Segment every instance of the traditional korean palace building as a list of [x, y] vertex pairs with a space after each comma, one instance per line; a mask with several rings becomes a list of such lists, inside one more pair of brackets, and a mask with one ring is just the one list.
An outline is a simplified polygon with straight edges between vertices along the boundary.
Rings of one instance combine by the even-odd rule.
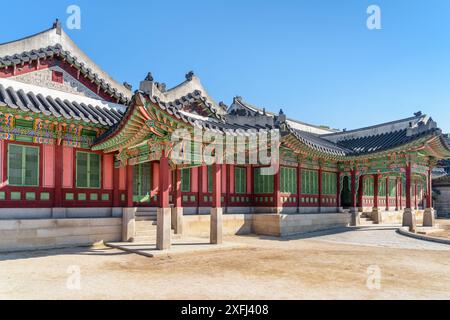
[[[29, 37], [0, 45], [0, 230], [10, 230], [9, 237], [0, 239], [0, 249], [42, 247], [110, 240], [136, 241], [153, 237], [147, 231], [155, 231], [158, 249], [169, 248], [171, 233], [210, 234], [212, 243], [221, 243], [222, 233], [253, 233], [279, 236], [352, 224], [397, 222], [414, 228], [416, 220], [428, 226], [434, 223], [431, 192], [431, 171], [439, 160], [450, 157], [449, 145], [434, 120], [420, 112], [408, 118], [354, 130], [340, 131], [308, 124], [286, 117], [283, 112], [272, 113], [236, 97], [230, 106], [214, 102], [193, 72], [188, 73], [184, 82], [171, 89], [155, 81], [150, 73], [141, 83], [139, 90], [132, 92], [130, 84], [116, 82], [81, 51], [56, 22], [51, 29]], [[217, 163], [208, 166], [202, 160], [188, 164], [177, 164], [170, 157], [173, 147], [171, 136], [178, 128], [190, 132], [199, 129], [220, 133], [261, 132], [265, 130], [278, 130], [281, 138], [276, 146], [279, 153], [275, 174], [265, 175], [260, 165]]]

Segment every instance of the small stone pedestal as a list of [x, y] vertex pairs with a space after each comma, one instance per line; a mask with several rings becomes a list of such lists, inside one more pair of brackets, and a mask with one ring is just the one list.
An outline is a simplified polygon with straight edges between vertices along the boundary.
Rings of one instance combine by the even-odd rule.
[[171, 210], [171, 224], [173, 231], [174, 229], [174, 234], [182, 234], [183, 224], [183, 208], [181, 207], [173, 207]]
[[372, 213], [371, 217], [374, 224], [381, 224], [382, 222], [382, 218], [380, 209], [375, 207], [372, 209]]
[[402, 224], [403, 227], [409, 227], [409, 229], [411, 232], [415, 232], [416, 230], [416, 225], [415, 212], [410, 208], [405, 208], [404, 210]]
[[351, 226], [359, 226], [360, 224], [360, 214], [358, 208], [354, 207], [356, 208], [350, 208], [351, 218]]
[[210, 243], [213, 244], [221, 244], [222, 242], [222, 222], [223, 208], [211, 208], [210, 221]]
[[125, 242], [131, 242], [135, 236], [135, 216], [137, 209], [138, 208], [130, 207], [126, 207], [128, 208], [123, 208], [122, 219], [122, 241]]
[[434, 227], [435, 225], [435, 213], [433, 209], [431, 208], [427, 208], [424, 210], [423, 219], [423, 226], [426, 227]]
[[157, 250], [165, 250], [171, 248], [171, 215], [172, 211], [171, 208], [157, 208], [157, 242], [156, 244]]

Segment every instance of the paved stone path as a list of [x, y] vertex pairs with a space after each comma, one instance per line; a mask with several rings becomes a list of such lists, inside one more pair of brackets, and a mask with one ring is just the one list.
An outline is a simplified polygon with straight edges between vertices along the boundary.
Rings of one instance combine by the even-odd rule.
[[311, 239], [322, 241], [339, 243], [356, 245], [373, 246], [392, 248], [412, 249], [423, 250], [450, 250], [450, 245], [441, 244], [412, 238], [398, 234], [396, 231], [398, 227], [394, 226], [365, 226], [363, 227], [342, 229], [325, 232], [321, 232], [315, 233]]

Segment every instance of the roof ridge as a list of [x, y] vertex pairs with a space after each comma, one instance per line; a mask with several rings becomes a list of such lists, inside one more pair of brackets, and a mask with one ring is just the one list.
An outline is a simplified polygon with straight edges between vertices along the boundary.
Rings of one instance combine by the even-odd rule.
[[[256, 109], [258, 112], [265, 113], [272, 116], [277, 116], [276, 112], [269, 111], [265, 108], [263, 108], [259, 107], [247, 102], [247, 101], [243, 100], [241, 96], [235, 96], [233, 100], [234, 103], [237, 102], [242, 105], [242, 106], [247, 107], [254, 109]], [[333, 129], [327, 128], [323, 126], [313, 124], [305, 122], [292, 118], [287, 117], [287, 120], [303, 125], [312, 127], [317, 129], [321, 129], [325, 131], [333, 131]]]

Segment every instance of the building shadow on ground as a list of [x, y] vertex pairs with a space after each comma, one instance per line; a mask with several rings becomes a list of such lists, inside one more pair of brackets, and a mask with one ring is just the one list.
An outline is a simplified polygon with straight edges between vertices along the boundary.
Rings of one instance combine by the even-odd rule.
[[42, 249], [30, 251], [19, 251], [0, 253], [0, 262], [4, 261], [17, 260], [39, 258], [51, 256], [65, 255], [84, 256], [114, 256], [127, 255], [131, 253], [123, 251], [119, 251], [112, 248], [107, 247], [103, 247], [99, 248], [86, 246], [75, 246], [77, 247], [58, 248], [46, 249]]

